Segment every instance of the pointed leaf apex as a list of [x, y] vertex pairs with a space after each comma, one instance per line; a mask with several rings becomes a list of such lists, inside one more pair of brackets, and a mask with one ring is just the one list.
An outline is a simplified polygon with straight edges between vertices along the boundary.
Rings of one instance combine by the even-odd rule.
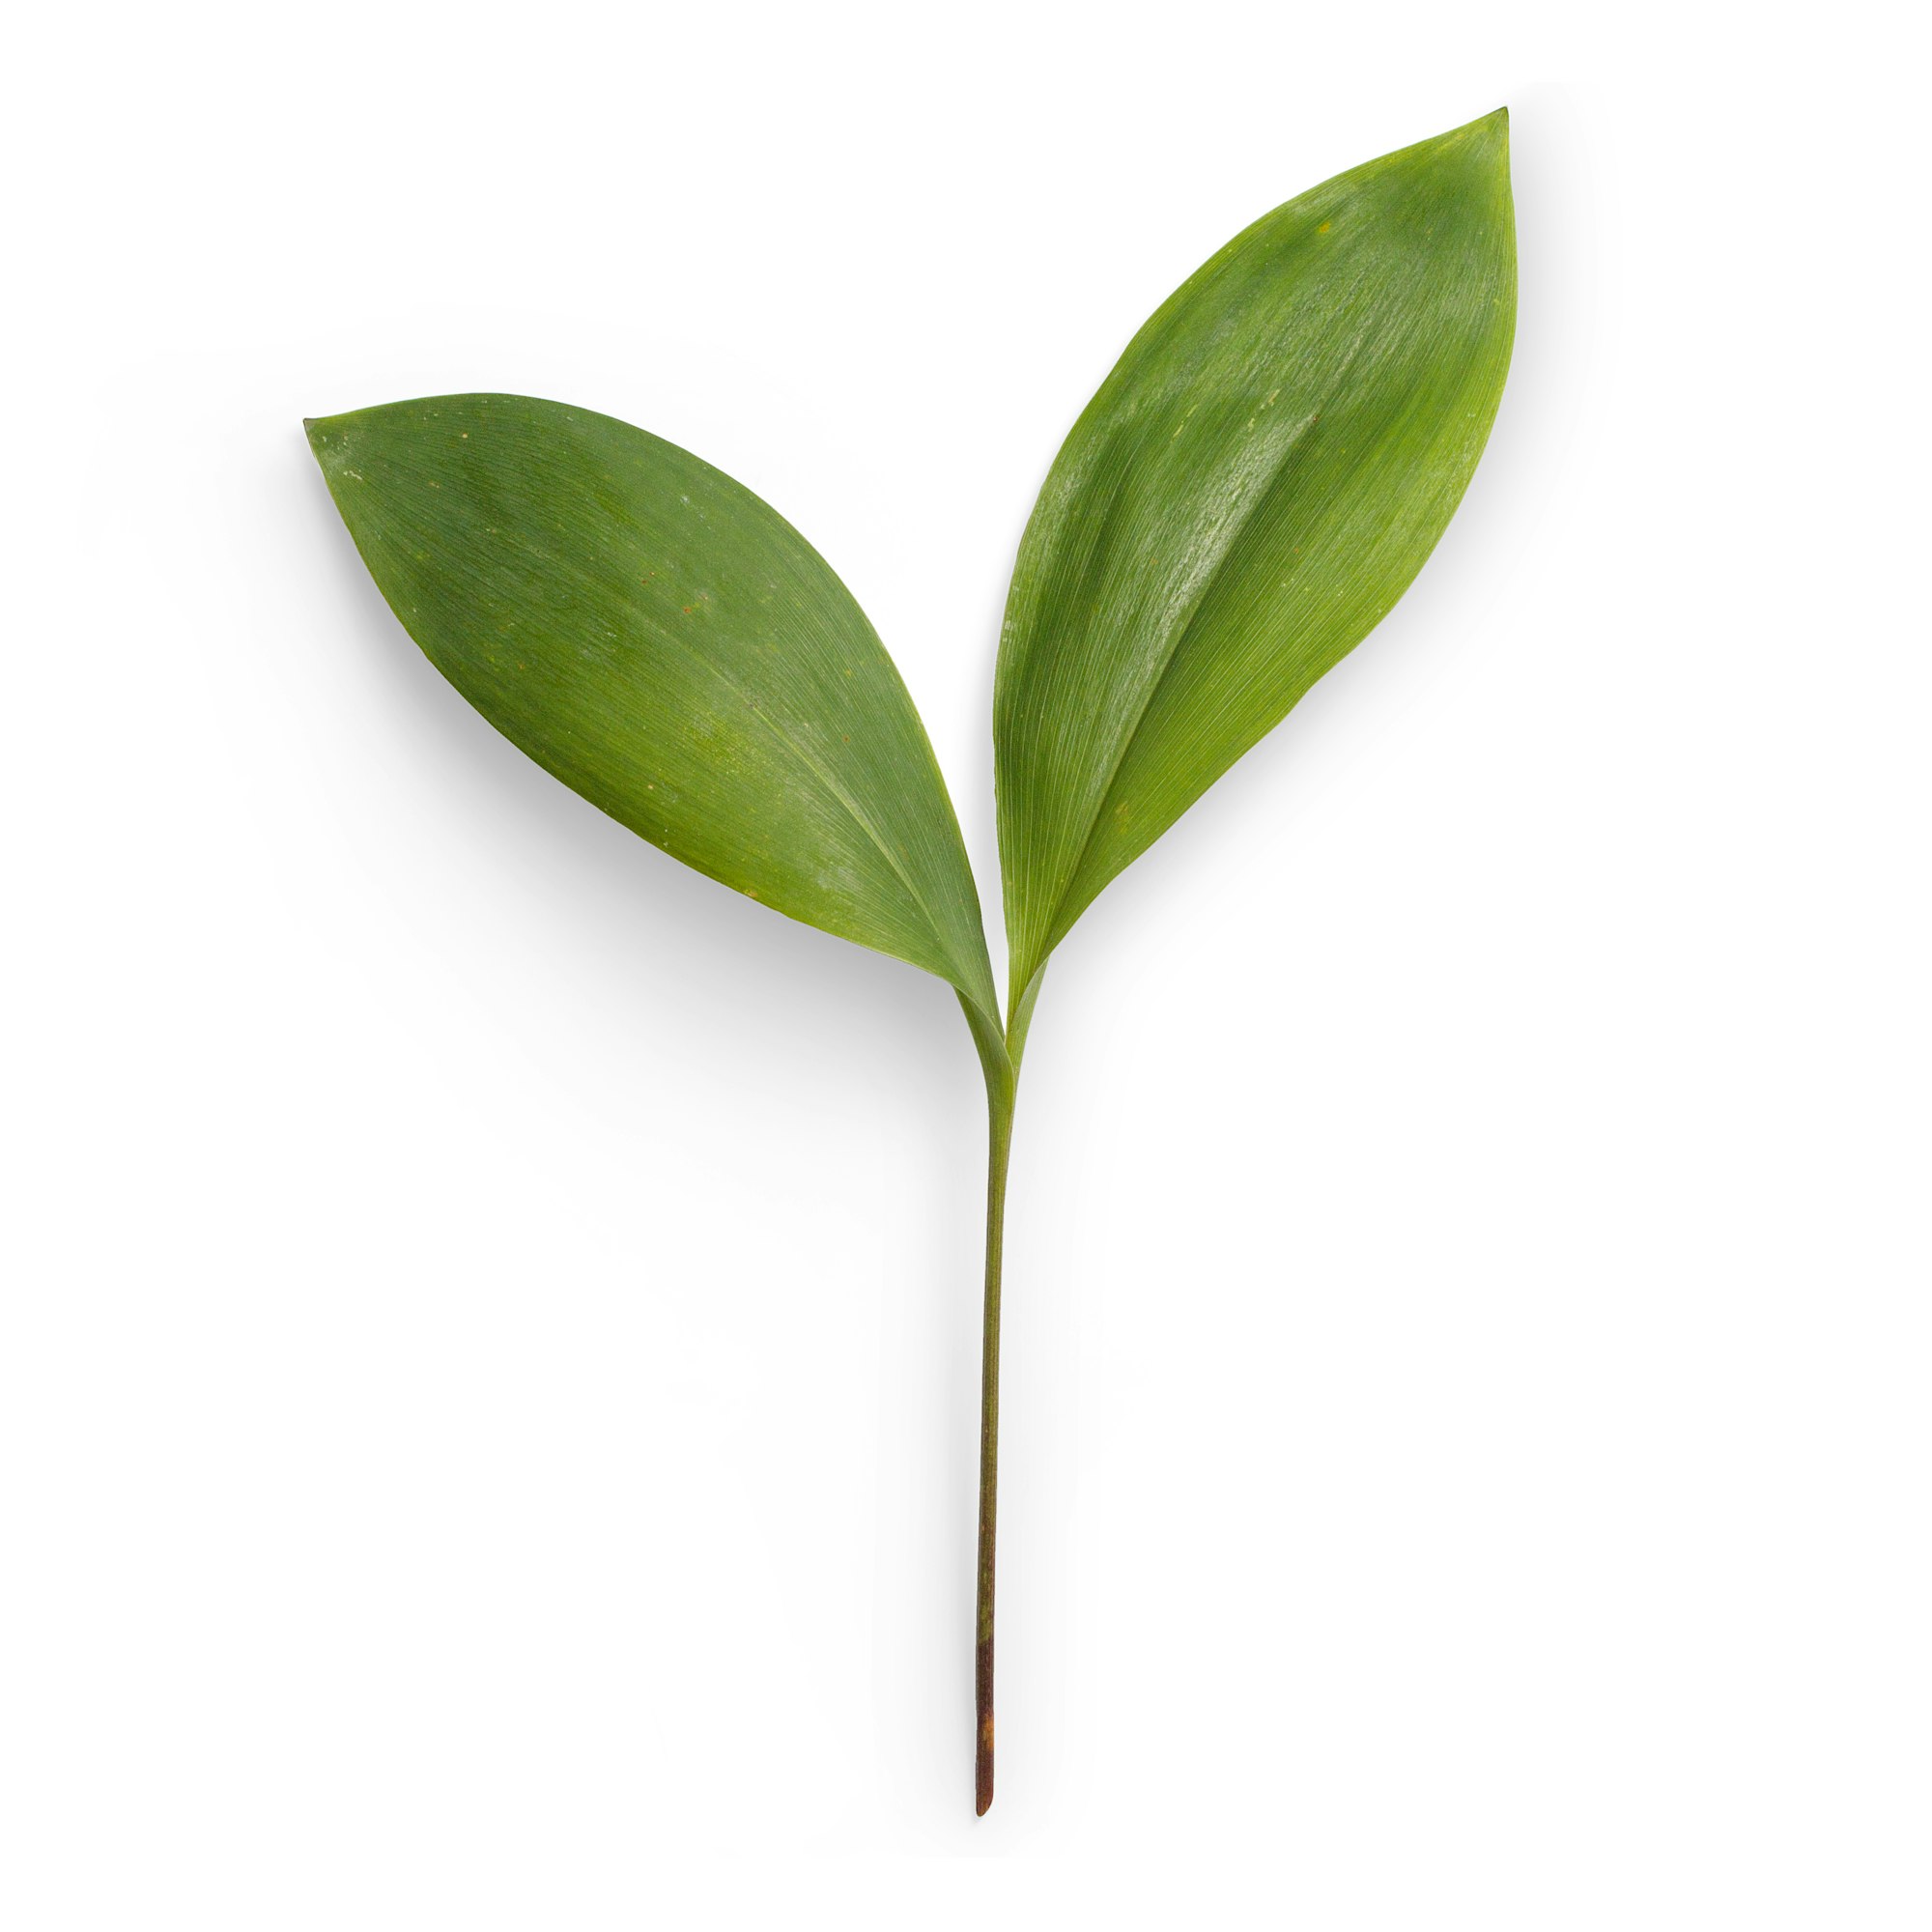
[[1419, 145], [1422, 149], [1439, 152], [1461, 149], [1471, 156], [1507, 158], [1509, 140], [1509, 110], [1505, 105]]
[[1502, 106], [1471, 122], [1445, 138], [1453, 142], [1469, 136], [1474, 151], [1492, 156], [1507, 168], [1509, 153], [1509, 113], [1506, 106]]

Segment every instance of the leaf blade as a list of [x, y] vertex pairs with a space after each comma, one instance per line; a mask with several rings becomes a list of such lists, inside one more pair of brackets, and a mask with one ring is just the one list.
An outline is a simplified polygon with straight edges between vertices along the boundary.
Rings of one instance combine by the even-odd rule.
[[858, 603], [804, 538], [751, 491], [675, 445], [599, 413], [526, 397], [466, 394], [382, 406], [304, 425], [336, 504], [387, 603], [427, 656], [490, 723], [575, 791], [681, 861], [789, 916], [938, 974], [981, 1010], [997, 1013], [977, 893], [943, 779], [908, 693]]
[[996, 781], [1014, 1003], [1091, 901], [1381, 619], [1425, 561], [1465, 489], [1496, 412], [1514, 333], [1516, 266], [1503, 111], [1341, 175], [1272, 212], [1222, 248], [1148, 321], [1087, 408], [1057, 457], [1023, 538], [1003, 630], [995, 700]]

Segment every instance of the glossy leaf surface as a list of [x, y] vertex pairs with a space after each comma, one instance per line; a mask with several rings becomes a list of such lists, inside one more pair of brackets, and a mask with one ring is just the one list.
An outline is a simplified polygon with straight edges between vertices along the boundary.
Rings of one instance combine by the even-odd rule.
[[337, 506], [384, 598], [431, 661], [496, 727], [577, 792], [679, 860], [787, 915], [942, 976], [987, 1017], [997, 1011], [978, 898], [956, 822], [926, 736], [897, 671], [851, 594], [801, 535], [749, 490], [678, 447], [612, 418], [554, 403], [510, 396], [462, 395], [401, 403], [309, 422], [308, 435]]
[[1265, 215], [1208, 261], [1144, 326], [1069, 434], [1049, 474], [1021, 544], [1003, 631], [995, 701], [996, 773], [1014, 1002], [1086, 906], [1381, 619], [1421, 567], [1459, 503], [1487, 439], [1504, 382], [1515, 322], [1516, 271], [1505, 115], [1500, 113], [1341, 175]]

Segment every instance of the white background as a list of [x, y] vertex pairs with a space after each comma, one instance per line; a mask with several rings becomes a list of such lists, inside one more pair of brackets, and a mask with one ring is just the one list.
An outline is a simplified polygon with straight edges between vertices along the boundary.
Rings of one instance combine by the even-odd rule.
[[[8, 1268], [0, 1359], [0, 1913], [11, 1932], [1151, 1924], [1337, 1928], [1923, 1928], [1932, 1918], [1932, 1308], [1926, 1256], [1928, 679], [1917, 57], [1848, 5], [1816, 43], [1734, 7], [432, 7], [46, 10], [13, 40], [7, 388]], [[1508, 101], [1523, 287], [1517, 361], [1489, 455], [1435, 562], [1379, 633], [1090, 913], [1054, 966], [1028, 1054], [1010, 1222], [998, 1805], [971, 1817], [969, 1613], [982, 1117], [969, 1037], [939, 983], [767, 914], [635, 841], [495, 738], [409, 644], [357, 563], [299, 434], [302, 415], [484, 386], [573, 400], [653, 428], [744, 479], [808, 532], [867, 607], [921, 704], [996, 907], [987, 721], [996, 624], [1018, 530], [1059, 439], [1139, 320], [1229, 234], [1321, 178]]]

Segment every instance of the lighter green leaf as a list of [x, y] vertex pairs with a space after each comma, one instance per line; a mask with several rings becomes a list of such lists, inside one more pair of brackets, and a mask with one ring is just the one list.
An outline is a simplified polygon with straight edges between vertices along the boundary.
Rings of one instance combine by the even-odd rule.
[[1144, 326], [1076, 424], [1055, 462], [1021, 543], [1003, 633], [995, 698], [996, 775], [1014, 1003], [1089, 903], [1381, 619], [1420, 569], [1457, 506], [1485, 443], [1504, 383], [1515, 321], [1516, 270], [1505, 113], [1501, 112], [1333, 179], [1264, 216], [1206, 264]]
[[777, 512], [730, 478], [658, 437], [591, 412], [516, 396], [463, 395], [402, 403], [309, 422], [309, 439], [339, 510], [387, 603], [438, 668], [505, 736], [586, 799], [686, 864], [789, 916], [940, 975], [987, 1019], [998, 1013], [976, 890], [945, 785], [909, 695], [868, 621], [830, 567]]

